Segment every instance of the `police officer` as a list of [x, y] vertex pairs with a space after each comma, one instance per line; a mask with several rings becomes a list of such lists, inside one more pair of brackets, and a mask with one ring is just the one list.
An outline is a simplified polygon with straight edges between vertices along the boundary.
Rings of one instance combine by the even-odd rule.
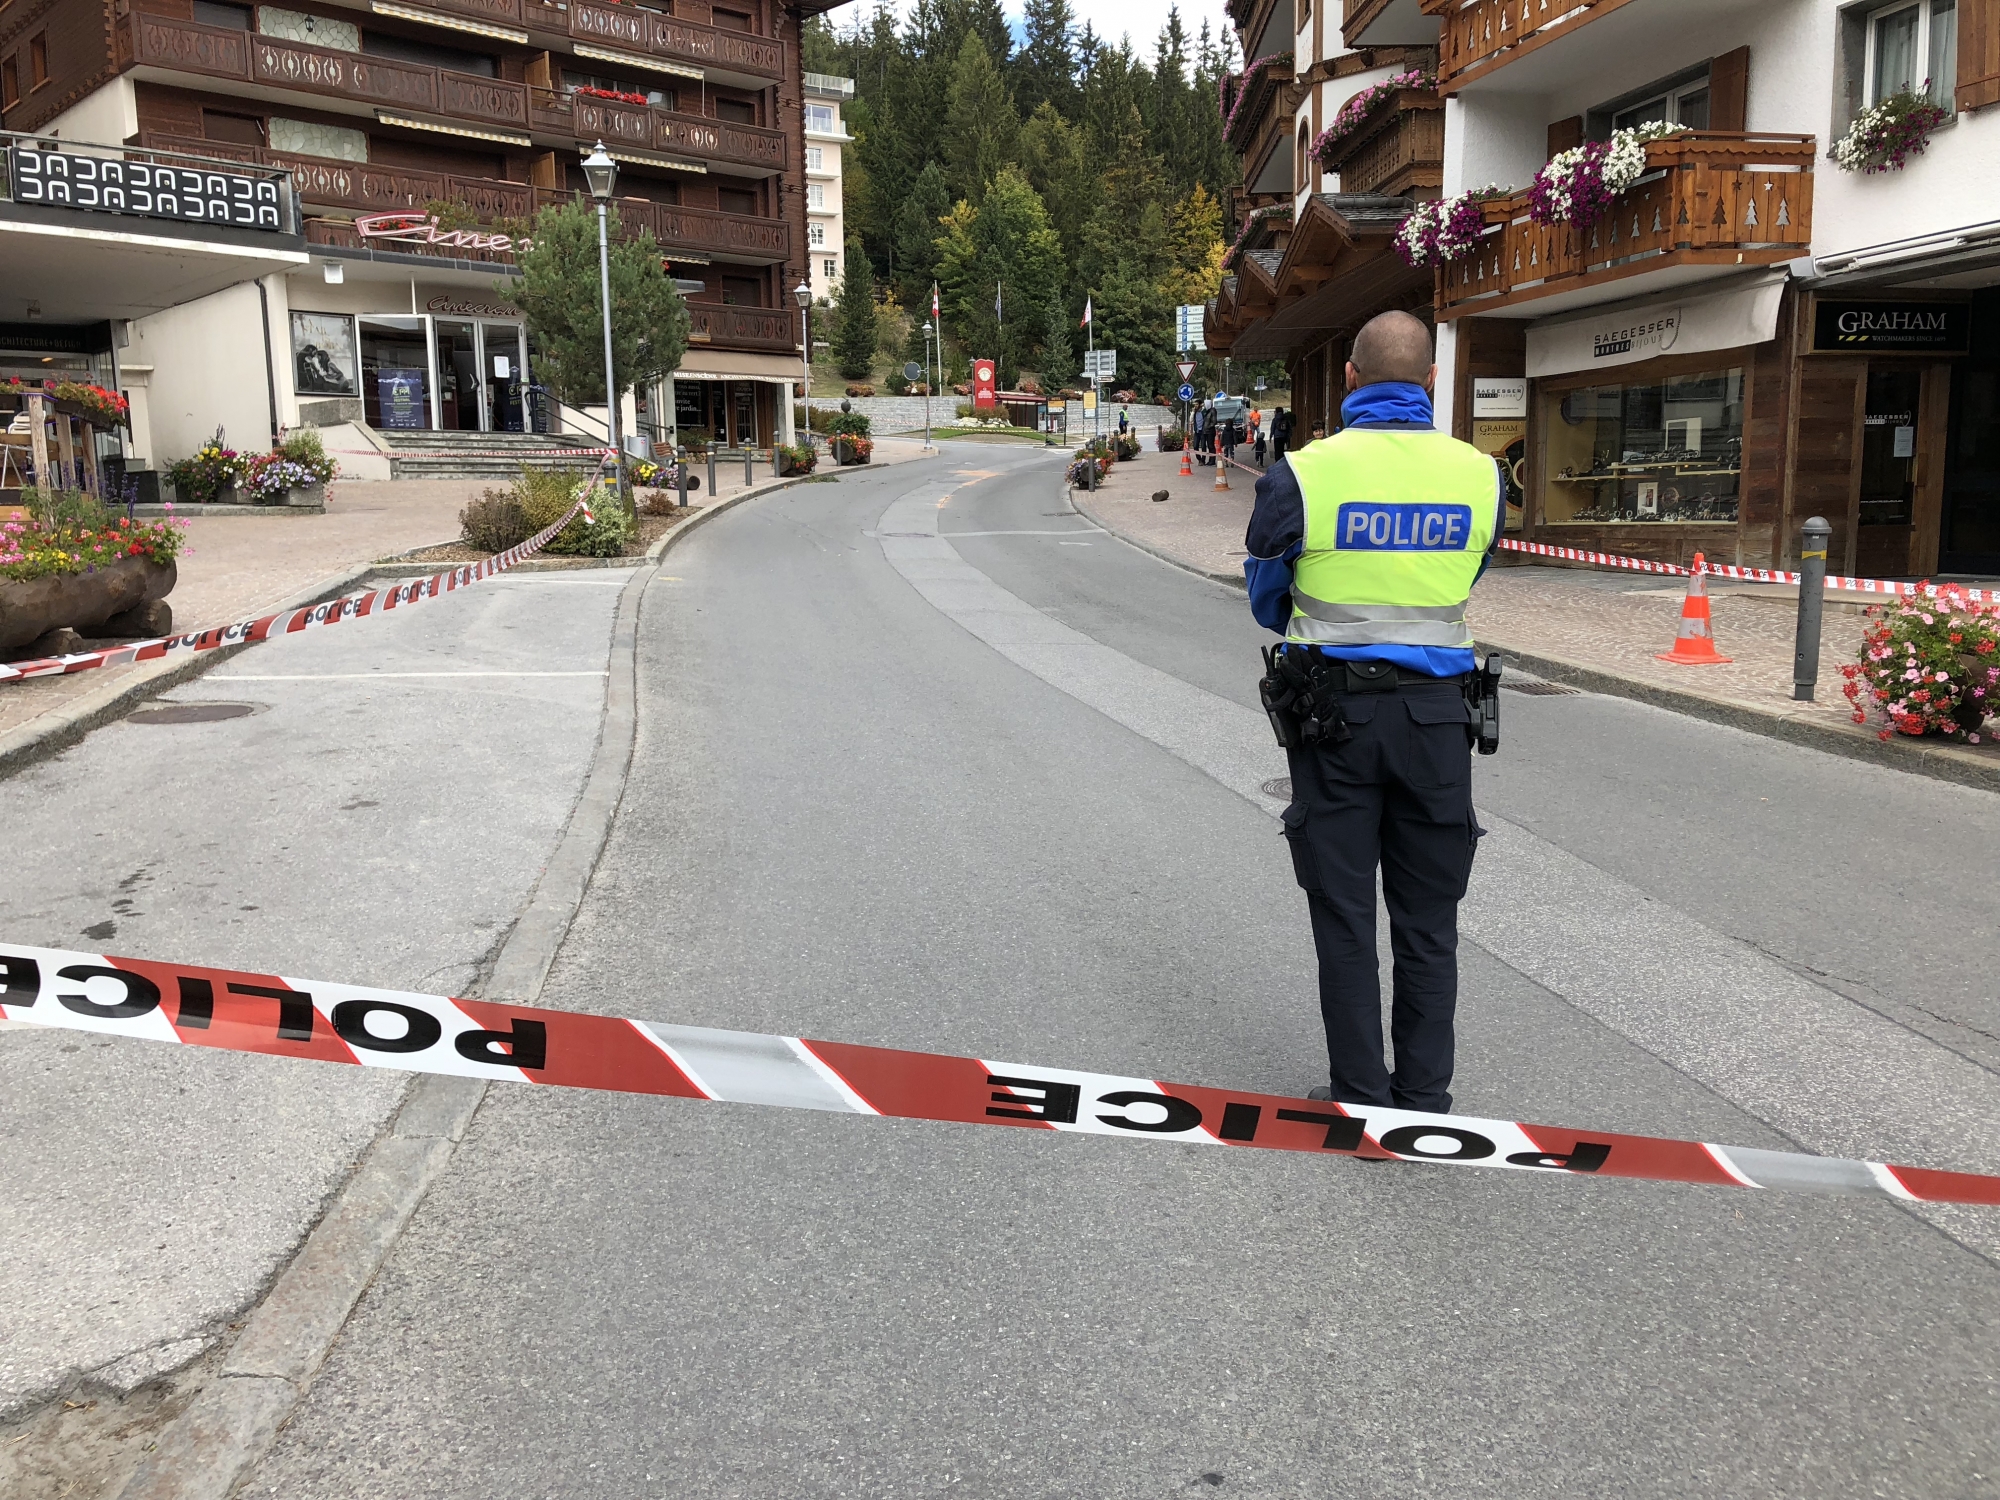
[[[1253, 613], [1262, 625], [1286, 635], [1266, 684], [1274, 720], [1288, 722], [1293, 801], [1282, 818], [1298, 882], [1308, 896], [1329, 1054], [1329, 1084], [1311, 1097], [1432, 1112], [1450, 1110], [1456, 994], [1456, 908], [1466, 889], [1479, 830], [1470, 799], [1470, 757], [1479, 679], [1464, 607], [1503, 524], [1505, 490], [1492, 458], [1434, 428], [1431, 396], [1435, 375], [1429, 329], [1408, 313], [1390, 311], [1366, 323], [1353, 343], [1340, 431], [1291, 453], [1258, 480], [1245, 564]], [[1392, 1024], [1395, 1071], [1385, 1067], [1376, 943], [1376, 871], [1379, 864], [1394, 957]]]

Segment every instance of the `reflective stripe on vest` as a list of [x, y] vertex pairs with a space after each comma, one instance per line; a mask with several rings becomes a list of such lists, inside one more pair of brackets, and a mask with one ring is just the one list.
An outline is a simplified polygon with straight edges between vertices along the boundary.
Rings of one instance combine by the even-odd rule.
[[1349, 428], [1287, 456], [1303, 495], [1305, 519], [1303, 551], [1294, 566], [1293, 605], [1286, 639], [1302, 644], [1470, 647], [1473, 639], [1465, 620], [1466, 601], [1498, 522], [1498, 482], [1494, 461], [1470, 445], [1431, 430]]

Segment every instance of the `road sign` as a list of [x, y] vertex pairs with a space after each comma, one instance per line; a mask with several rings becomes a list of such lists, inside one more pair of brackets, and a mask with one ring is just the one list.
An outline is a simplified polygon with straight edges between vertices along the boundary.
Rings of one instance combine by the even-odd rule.
[[924, 373], [923, 368], [917, 363], [913, 361], [906, 363], [902, 370], [906, 379], [913, 382], [921, 379]]
[[1194, 396], [1194, 389], [1191, 384], [1183, 383], [1177, 390], [1177, 399], [1183, 402], [1193, 401]]
[[1192, 361], [1181, 361], [1177, 363], [1178, 376], [1182, 383], [1190, 382], [1196, 364]]
[[1204, 322], [1206, 309], [1205, 304], [1189, 304], [1176, 307], [1176, 352], [1205, 351]]
[[1115, 378], [1117, 349], [1097, 349], [1085, 352], [1084, 376], [1088, 379], [1100, 382], [1108, 382]]

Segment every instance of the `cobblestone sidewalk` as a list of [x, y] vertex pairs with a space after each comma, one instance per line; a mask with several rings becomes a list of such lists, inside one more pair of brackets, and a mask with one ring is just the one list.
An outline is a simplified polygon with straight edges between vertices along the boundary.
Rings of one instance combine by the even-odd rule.
[[[1865, 622], [1861, 604], [1829, 599], [1821, 631], [1821, 662], [1816, 701], [1802, 704], [1791, 699], [1797, 591], [1715, 582], [1709, 584], [1716, 646], [1733, 661], [1727, 666], [1689, 667], [1656, 660], [1674, 641], [1686, 586], [1679, 581], [1599, 569], [1504, 565], [1490, 569], [1474, 591], [1469, 612], [1477, 640], [1545, 676], [1649, 702], [1774, 736], [2000, 790], [2000, 745], [1966, 746], [1900, 737], [1883, 743], [1876, 723], [1857, 725], [1840, 689], [1839, 665], [1854, 658]], [[1179, 455], [1146, 451], [1138, 461], [1117, 464], [1096, 493], [1072, 496], [1085, 515], [1136, 544], [1201, 573], [1241, 584], [1245, 529], [1254, 499], [1255, 472], [1232, 469], [1227, 493], [1214, 490], [1212, 468], [1179, 477]], [[1150, 496], [1163, 488], [1170, 498], [1156, 503]]]

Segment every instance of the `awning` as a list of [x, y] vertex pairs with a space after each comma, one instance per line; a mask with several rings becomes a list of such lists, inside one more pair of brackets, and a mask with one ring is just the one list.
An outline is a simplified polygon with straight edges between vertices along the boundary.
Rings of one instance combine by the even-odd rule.
[[760, 379], [786, 381], [803, 380], [803, 368], [798, 356], [712, 350], [692, 345], [684, 357], [684, 364], [675, 370], [670, 378], [680, 380]]
[[93, 215], [89, 222], [50, 223], [53, 211], [31, 216], [31, 211], [0, 212], [0, 265], [7, 269], [0, 287], [0, 319], [21, 320], [32, 302], [39, 317], [62, 323], [141, 318], [276, 271], [290, 271], [308, 263], [301, 240], [297, 236], [273, 235], [197, 238], [140, 219]]
[[1788, 273], [1783, 270], [1761, 272], [1699, 296], [1659, 295], [1533, 322], [1526, 330], [1526, 374], [1533, 378], [1625, 366], [1669, 354], [1702, 353], [1759, 344], [1775, 337], [1778, 312]]

